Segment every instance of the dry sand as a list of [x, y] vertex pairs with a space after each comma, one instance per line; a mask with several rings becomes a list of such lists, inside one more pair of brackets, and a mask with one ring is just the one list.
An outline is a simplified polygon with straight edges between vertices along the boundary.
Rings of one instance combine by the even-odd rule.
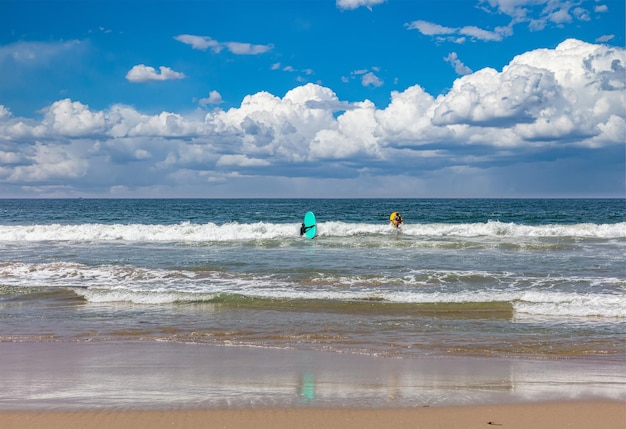
[[626, 429], [626, 404], [614, 402], [560, 402], [550, 403], [481, 406], [363, 409], [301, 408], [273, 409], [164, 410], [136, 411], [14, 412], [8, 411], [0, 412], [1, 425], [3, 429], [39, 429], [104, 428], [131, 429], [222, 428], [243, 429], [276, 428], [307, 429], [360, 429], [377, 428], [400, 429], [406, 428], [417, 429], [457, 428], [462, 429], [485, 428], [519, 429], [557, 429], [561, 428], [578, 429]]

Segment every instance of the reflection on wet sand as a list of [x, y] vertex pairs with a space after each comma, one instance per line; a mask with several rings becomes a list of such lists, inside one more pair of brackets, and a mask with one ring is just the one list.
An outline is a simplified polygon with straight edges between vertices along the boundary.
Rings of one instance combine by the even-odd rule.
[[90, 408], [124, 407], [133, 408], [181, 407], [194, 408], [277, 406], [358, 407], [384, 406], [404, 407], [579, 399], [600, 398], [626, 401], [626, 380], [619, 362], [559, 361], [481, 358], [449, 358], [395, 359], [332, 353], [233, 347], [223, 347], [147, 342], [102, 343], [0, 343], [0, 409]]

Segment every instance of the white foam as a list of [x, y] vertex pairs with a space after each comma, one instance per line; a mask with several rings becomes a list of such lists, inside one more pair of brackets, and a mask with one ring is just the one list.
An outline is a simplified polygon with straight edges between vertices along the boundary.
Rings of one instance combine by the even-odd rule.
[[[280, 224], [260, 222], [248, 224], [228, 223], [219, 225], [214, 223], [198, 224], [184, 222], [172, 225], [124, 224], [34, 225], [0, 225], [0, 242], [72, 241], [76, 242], [119, 241], [140, 242], [223, 242], [249, 240], [288, 239], [299, 238], [299, 224]], [[447, 224], [420, 224], [404, 225], [401, 232], [404, 237], [504, 237], [524, 238], [559, 237], [612, 239], [617, 238], [626, 238], [626, 222], [611, 224], [538, 225], [534, 226], [490, 221], [486, 223]], [[323, 237], [357, 237], [387, 235], [393, 235], [398, 232], [385, 224], [332, 222], [318, 222], [318, 236]]]
[[[326, 276], [313, 279], [314, 287], [269, 275], [235, 274], [217, 271], [203, 271], [173, 270], [112, 265], [91, 267], [77, 263], [56, 262], [39, 264], [27, 263], [0, 263], [0, 284], [6, 287], [52, 287], [71, 288], [90, 302], [126, 302], [138, 304], [158, 304], [207, 301], [214, 299], [218, 294], [235, 294], [256, 298], [347, 301], [380, 300], [388, 302], [422, 304], [511, 302], [517, 317], [544, 316], [565, 318], [576, 317], [590, 317], [626, 319], [626, 294], [615, 292], [625, 286], [626, 280], [611, 278], [601, 280], [614, 292], [603, 291], [602, 285], [596, 284], [593, 292], [576, 293], [545, 289], [556, 279], [518, 279], [511, 273], [469, 272], [417, 272], [402, 278], [374, 277]], [[463, 286], [464, 279], [468, 277], [506, 278], [507, 289], [488, 287], [479, 289]], [[559, 284], [582, 282], [589, 284], [598, 279], [572, 277], [558, 279]], [[446, 291], [444, 285], [456, 285], [453, 291]]]
[[527, 291], [520, 294], [520, 298], [514, 301], [514, 309], [518, 315], [544, 316], [555, 317], [584, 317], [617, 318], [622, 319], [626, 318], [626, 295], [621, 295], [604, 293], [586, 294], [582, 294], [544, 291], [544, 292]]

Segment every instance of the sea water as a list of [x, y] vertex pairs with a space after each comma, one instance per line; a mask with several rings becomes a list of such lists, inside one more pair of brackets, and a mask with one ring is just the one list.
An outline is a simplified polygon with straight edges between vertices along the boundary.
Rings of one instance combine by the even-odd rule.
[[[548, 359], [576, 358], [624, 361], [626, 357], [626, 202], [622, 199], [597, 200], [429, 199], [74, 199], [4, 200], [0, 200], [0, 342], [95, 342], [152, 341], [246, 347], [310, 350], [399, 358], [454, 356]], [[312, 211], [317, 215], [318, 236], [310, 241], [298, 235], [304, 212]], [[391, 228], [388, 218], [392, 211], [401, 212], [405, 223], [400, 229]]]

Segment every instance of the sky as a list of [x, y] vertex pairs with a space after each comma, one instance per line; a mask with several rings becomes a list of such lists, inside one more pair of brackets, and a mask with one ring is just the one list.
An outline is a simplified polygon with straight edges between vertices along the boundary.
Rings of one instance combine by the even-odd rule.
[[626, 197], [626, 96], [625, 3], [621, 0], [299, 0], [0, 0], [0, 198], [173, 198], [274, 198], [532, 198]]

